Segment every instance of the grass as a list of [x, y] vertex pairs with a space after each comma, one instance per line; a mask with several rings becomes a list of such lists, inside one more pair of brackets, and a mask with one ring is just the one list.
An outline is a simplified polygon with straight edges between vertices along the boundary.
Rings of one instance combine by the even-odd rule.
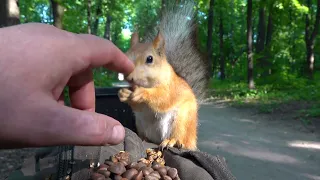
[[273, 113], [281, 110], [286, 105], [291, 104], [288, 110], [290, 112], [295, 111], [293, 112], [307, 123], [308, 119], [313, 118], [320, 119], [320, 77], [315, 77], [315, 80], [310, 80], [302, 78], [290, 77], [283, 77], [275, 76], [262, 79], [256, 80], [256, 88], [253, 90], [248, 89], [248, 86], [246, 82], [226, 80], [219, 80], [215, 79], [211, 80], [210, 87], [213, 90], [211, 95], [214, 97], [230, 100], [232, 105], [239, 107], [254, 107], [261, 113]]

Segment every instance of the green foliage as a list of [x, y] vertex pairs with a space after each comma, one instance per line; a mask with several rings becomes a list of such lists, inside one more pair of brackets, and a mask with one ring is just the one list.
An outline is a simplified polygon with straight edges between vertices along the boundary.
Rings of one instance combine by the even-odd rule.
[[32, 22], [36, 22], [52, 24], [52, 13], [50, 5], [50, 2], [47, 0], [33, 0], [29, 1], [25, 0], [21, 1], [22, 0], [19, 1], [20, 17], [20, 21], [23, 23]]
[[280, 76], [281, 77], [287, 77], [285, 78], [279, 78], [279, 76], [271, 76], [263, 80], [265, 81], [257, 81], [257, 88], [252, 90], [248, 89], [246, 82], [242, 81], [239, 82], [229, 81], [213, 80], [211, 83], [211, 88], [215, 90], [213, 95], [227, 98], [236, 99], [246, 100], [250, 99], [262, 101], [280, 101], [299, 100], [312, 101], [320, 98], [320, 82], [311, 81], [303, 78]]
[[97, 68], [99, 69], [94, 69], [93, 73], [94, 81], [96, 87], [106, 87], [111, 86], [112, 82], [116, 80], [114, 76], [112, 74], [107, 72], [103, 69], [101, 68]]
[[[291, 76], [286, 75], [278, 76], [274, 75], [257, 82], [256, 89], [252, 90], [248, 89], [246, 82], [242, 81], [237, 82], [228, 80], [223, 81], [219, 80], [212, 80], [210, 87], [214, 90], [212, 94], [213, 96], [232, 100], [234, 105], [245, 107], [256, 107], [260, 113], [273, 113], [281, 109], [283, 105], [293, 103], [299, 111], [293, 111], [292, 113], [297, 115], [301, 121], [307, 125], [309, 125], [313, 122], [309, 118], [320, 118], [320, 81], [314, 81], [303, 78], [290, 75]], [[309, 106], [301, 106], [300, 108], [299, 102], [308, 102]], [[316, 73], [316, 78], [320, 77], [320, 73]]]
[[[250, 91], [247, 87], [247, 46], [246, 33], [247, 29], [246, 14], [247, 1], [239, 0], [215, 0], [213, 11], [213, 55], [214, 75], [211, 86], [215, 96], [230, 98], [241, 104], [248, 102], [262, 102], [260, 112], [271, 112], [281, 103], [295, 100], [312, 101], [320, 98], [320, 73], [315, 73], [314, 80], [308, 80], [304, 75], [306, 60], [305, 25], [305, 15], [309, 15], [311, 28], [314, 26], [316, 7], [316, 1], [312, 0], [312, 7], [308, 8], [305, 1], [297, 0], [284, 0], [280, 1], [270, 0], [253, 1], [253, 8], [254, 77], [256, 89]], [[129, 48], [131, 32], [138, 31], [142, 36], [156, 25], [161, 14], [161, 3], [167, 1], [145, 0], [125, 0], [121, 1], [91, 0], [90, 10], [91, 14], [89, 25], [87, 14], [88, 6], [87, 0], [57, 0], [65, 9], [63, 16], [63, 28], [68, 31], [78, 33], [87, 33], [88, 25], [93, 30], [98, 21], [98, 25], [96, 35], [103, 38], [106, 32], [107, 16], [111, 17], [110, 29], [112, 42], [124, 52]], [[19, 0], [21, 23], [32, 22], [53, 23], [51, 4], [49, 0]], [[195, 0], [196, 19], [198, 23], [198, 38], [199, 46], [202, 52], [207, 52], [208, 13], [210, 0]], [[264, 10], [266, 29], [269, 22], [269, 15], [272, 21], [272, 34], [270, 42], [261, 53], [256, 53], [256, 46], [258, 33], [259, 11], [263, 6]], [[110, 86], [112, 82], [117, 80], [116, 73], [100, 68], [93, 71], [95, 85], [99, 87]], [[315, 71], [320, 71], [320, 47], [319, 36], [315, 42]], [[225, 69], [226, 79], [221, 81], [217, 75], [220, 70], [220, 56], [222, 52], [225, 57]], [[223, 48], [220, 52], [219, 29], [219, 19], [223, 19]], [[318, 116], [319, 106], [303, 112], [309, 116]], [[265, 58], [265, 62], [261, 62], [260, 58]]]

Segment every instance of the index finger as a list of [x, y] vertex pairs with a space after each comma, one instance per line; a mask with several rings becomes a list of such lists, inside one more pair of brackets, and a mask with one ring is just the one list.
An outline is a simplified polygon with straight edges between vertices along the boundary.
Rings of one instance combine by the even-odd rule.
[[113, 71], [119, 72], [124, 74], [126, 75], [132, 72], [134, 68], [134, 65], [131, 60], [129, 60], [125, 54], [111, 42], [107, 40], [93, 35], [85, 34], [78, 34], [77, 36], [79, 37], [87, 48], [88, 49], [84, 49], [85, 52], [83, 52], [85, 57], [83, 57], [84, 61], [85, 61], [90, 64], [90, 67], [100, 67], [102, 66]]

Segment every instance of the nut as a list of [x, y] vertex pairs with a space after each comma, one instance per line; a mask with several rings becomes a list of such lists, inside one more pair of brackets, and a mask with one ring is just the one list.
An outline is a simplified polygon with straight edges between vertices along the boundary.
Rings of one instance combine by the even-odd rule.
[[133, 162], [129, 164], [125, 167], [128, 169], [134, 168], [137, 169], [137, 168], [138, 163], [137, 162]]
[[150, 148], [149, 148], [147, 149], [146, 150], [147, 155], [148, 154], [154, 152], [154, 149]]
[[164, 180], [172, 180], [172, 178], [170, 176], [166, 175], [161, 178]]
[[157, 162], [161, 164], [161, 165], [165, 165], [165, 160], [162, 158], [157, 158], [156, 161]]
[[150, 160], [144, 159], [146, 158], [142, 158], [137, 162], [141, 162], [147, 165], [151, 163]]
[[133, 168], [131, 169], [130, 169], [123, 173], [122, 176], [123, 178], [132, 179], [137, 173], [138, 175], [138, 170], [137, 170]]
[[120, 152], [114, 155], [109, 157], [106, 161], [97, 168], [93, 168], [93, 173], [91, 176], [91, 180], [161, 180], [159, 179], [168, 180], [180, 180], [177, 169], [165, 165], [165, 160], [164, 160], [162, 151], [155, 149], [146, 149], [147, 156], [144, 158], [142, 158], [135, 162], [130, 162], [130, 154], [124, 151], [120, 151]]
[[122, 177], [120, 175], [116, 175], [112, 178], [115, 180], [122, 180]]
[[121, 151], [117, 154], [113, 156], [119, 161], [125, 161], [128, 165], [130, 162], [130, 154], [129, 153], [124, 151]]
[[125, 166], [129, 165], [128, 164], [128, 162], [124, 160], [120, 160], [119, 162], [123, 164]]
[[105, 175], [103, 176], [107, 178], [110, 177], [111, 173], [111, 172], [105, 169], [100, 169], [96, 172], [103, 175]]
[[107, 160], [103, 163], [109, 166], [113, 165], [114, 163], [111, 161]]
[[105, 180], [105, 176], [101, 174], [97, 173], [94, 173], [91, 175], [91, 179], [94, 180]]
[[143, 176], [143, 172], [141, 171], [139, 171], [138, 174], [137, 174], [132, 178], [135, 180], [142, 180]]
[[122, 163], [118, 162], [116, 163], [115, 163], [107, 169], [109, 170], [109, 171], [115, 174], [119, 175], [123, 174], [126, 170], [126, 169]]
[[149, 175], [145, 177], [145, 180], [160, 180], [158, 178], [151, 175]]
[[150, 174], [150, 173], [154, 171], [152, 168], [148, 167], [142, 167], [140, 170], [142, 171], [144, 176], [146, 176]]
[[146, 166], [146, 164], [142, 162], [139, 162], [136, 167], [137, 167], [137, 170], [141, 169], [141, 168]]
[[156, 170], [161, 167], [161, 164], [155, 161], [152, 163], [152, 167], [155, 171]]
[[148, 159], [150, 161], [152, 161], [156, 158], [153, 158], [153, 155], [149, 156]]
[[161, 177], [159, 173], [160, 172], [154, 171], [149, 174], [149, 175], [157, 178], [158, 179], [162, 178]]
[[170, 168], [167, 172], [167, 173], [172, 179], [176, 178], [177, 174], [178, 174], [178, 172], [176, 168]]
[[116, 157], [112, 156], [110, 159], [110, 161], [115, 162], [113, 163], [118, 162], [118, 159]]
[[163, 176], [167, 175], [167, 171], [165, 167], [159, 167], [157, 170], [161, 176]]
[[174, 180], [181, 180], [179, 176], [178, 176], [173, 179]]
[[158, 157], [161, 157], [162, 156], [162, 152], [160, 151], [158, 151], [157, 154]]
[[109, 165], [103, 164], [101, 164], [98, 169], [101, 170], [108, 170], [106, 169], [110, 166]]

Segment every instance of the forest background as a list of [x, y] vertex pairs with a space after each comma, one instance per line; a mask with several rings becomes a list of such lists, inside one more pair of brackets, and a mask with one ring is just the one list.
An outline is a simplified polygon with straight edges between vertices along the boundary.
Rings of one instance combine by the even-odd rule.
[[[320, 0], [207, 0], [196, 0], [194, 6], [199, 29], [198, 34], [198, 40], [201, 51], [205, 54], [211, 66], [211, 73], [210, 90], [212, 98], [227, 100], [235, 106], [255, 109], [262, 113], [268, 113], [279, 115], [286, 113], [307, 124], [312, 124], [315, 120], [320, 122], [320, 45], [319, 36], [320, 14]], [[157, 23], [164, 7], [169, 0], [124, 0], [120, 1], [112, 0], [3, 0], [0, 6], [0, 26], [4, 27], [22, 23], [35, 22], [50, 24], [62, 29], [76, 33], [87, 33], [102, 37], [111, 41], [124, 52], [129, 48], [130, 34], [137, 28], [141, 36]], [[118, 74], [102, 68], [94, 69], [94, 79], [96, 87], [107, 87], [117, 80]]]

